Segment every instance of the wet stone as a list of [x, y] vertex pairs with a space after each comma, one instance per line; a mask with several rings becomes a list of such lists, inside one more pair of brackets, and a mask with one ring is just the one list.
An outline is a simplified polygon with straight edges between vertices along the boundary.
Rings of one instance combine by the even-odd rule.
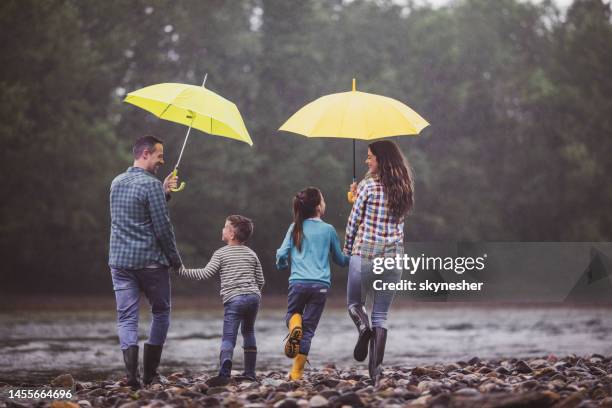
[[338, 391], [334, 390], [325, 390], [321, 392], [320, 391], [320, 395], [325, 398], [329, 399], [330, 397], [339, 396], [340, 394]]
[[309, 401], [309, 406], [315, 408], [321, 408], [326, 407], [329, 405], [329, 401], [324, 397], [319, 395], [314, 395]]
[[[309, 367], [301, 381], [287, 381], [286, 371], [259, 371], [256, 382], [233, 376], [225, 386], [210, 387], [205, 383], [215, 375], [172, 373], [168, 382], [134, 391], [114, 379], [79, 384], [77, 393], [71, 403], [76, 408], [103, 407], [187, 408], [224, 406], [229, 408], [290, 407], [304, 408], [317, 407], [339, 408], [344, 407], [447, 407], [466, 408], [476, 406], [499, 407], [540, 407], [571, 408], [597, 406], [612, 408], [612, 360], [605, 357], [577, 357], [572, 355], [563, 357], [517, 358], [489, 360], [481, 359], [453, 364], [434, 364], [415, 367], [403, 366], [385, 366], [382, 380], [374, 388], [364, 367], [343, 368], [331, 367], [323, 368]], [[37, 405], [24, 406], [51, 407], [42, 402]], [[0, 384], [0, 393], [5, 385]]]
[[521, 360], [516, 363], [514, 368], [517, 372], [525, 374], [531, 373], [533, 371], [532, 369], [525, 361]]
[[205, 407], [217, 407], [221, 405], [219, 400], [217, 398], [213, 397], [206, 397], [202, 399], [201, 398], [200, 403]]
[[481, 395], [481, 394], [478, 390], [471, 388], [463, 388], [454, 392], [454, 395], [466, 397], [477, 397]]
[[130, 402], [123, 404], [119, 405], [119, 408], [139, 408], [140, 404], [139, 403], [134, 401], [135, 402]]
[[162, 391], [155, 394], [155, 399], [161, 400], [164, 401], [168, 400], [170, 396], [169, 395], [166, 391]]
[[277, 402], [272, 406], [275, 408], [296, 408], [298, 407], [297, 400], [292, 398], [286, 398]]
[[351, 392], [340, 395], [336, 401], [337, 402], [342, 404], [340, 405], [349, 405], [355, 407], [360, 407], [364, 406], [362, 399], [355, 393], [354, 392]]
[[467, 364], [472, 366], [480, 363], [481, 362], [480, 358], [476, 357], [474, 357], [468, 361]]
[[225, 387], [224, 387], [218, 386], [220, 387], [212, 387], [207, 390], [207, 395], [213, 395], [222, 393], [227, 391], [229, 390]]
[[58, 376], [51, 381], [51, 385], [54, 387], [69, 388], [73, 388], [71, 387], [75, 386], [75, 381], [71, 374], [63, 374]]

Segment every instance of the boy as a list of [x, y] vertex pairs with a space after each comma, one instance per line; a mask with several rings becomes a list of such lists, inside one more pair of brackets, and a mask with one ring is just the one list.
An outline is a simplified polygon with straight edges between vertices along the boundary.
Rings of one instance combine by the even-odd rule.
[[231, 373], [233, 350], [236, 343], [238, 327], [240, 326], [243, 338], [244, 360], [244, 376], [254, 381], [257, 350], [254, 329], [254, 325], [259, 306], [264, 279], [260, 262], [256, 254], [249, 248], [245, 244], [253, 233], [253, 224], [251, 220], [241, 215], [230, 215], [226, 220], [222, 233], [222, 239], [227, 245], [215, 251], [205, 268], [197, 269], [188, 269], [181, 267], [179, 271], [180, 275], [196, 279], [207, 279], [219, 272], [221, 283], [220, 294], [222, 298], [224, 307], [224, 320], [220, 356], [219, 376], [210, 380], [217, 385], [228, 384]]

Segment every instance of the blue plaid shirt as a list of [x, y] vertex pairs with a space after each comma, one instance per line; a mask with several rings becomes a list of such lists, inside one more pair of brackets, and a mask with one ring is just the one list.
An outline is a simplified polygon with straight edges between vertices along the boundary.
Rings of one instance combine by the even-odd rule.
[[118, 269], [140, 269], [155, 264], [178, 267], [182, 264], [181, 259], [176, 246], [175, 237], [169, 216], [162, 182], [146, 170], [136, 167], [129, 167], [126, 172], [119, 175], [112, 182], [110, 192], [111, 231], [110, 238], [109, 266]]

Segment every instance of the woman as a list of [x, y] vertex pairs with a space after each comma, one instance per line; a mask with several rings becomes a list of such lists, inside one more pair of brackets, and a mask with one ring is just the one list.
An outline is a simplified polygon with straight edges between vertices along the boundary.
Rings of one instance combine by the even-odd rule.
[[[373, 259], [380, 257], [393, 257], [403, 254], [403, 239], [404, 217], [413, 208], [413, 179], [409, 165], [396, 144], [390, 141], [378, 141], [369, 145], [367, 160], [368, 171], [365, 177], [357, 186], [351, 184], [351, 191], [355, 200], [348, 221], [346, 230], [345, 253], [350, 256], [347, 296], [349, 314], [357, 327], [359, 335], [354, 351], [354, 358], [358, 361], [363, 361], [370, 353], [368, 365], [370, 376], [376, 385], [380, 381], [387, 333], [386, 323], [388, 311], [394, 295], [394, 291], [384, 290], [373, 290], [372, 284], [375, 279], [385, 282], [399, 282], [401, 278], [401, 269], [386, 270], [380, 275], [373, 274]], [[373, 297], [371, 329], [365, 307], [365, 299], [369, 293]]]

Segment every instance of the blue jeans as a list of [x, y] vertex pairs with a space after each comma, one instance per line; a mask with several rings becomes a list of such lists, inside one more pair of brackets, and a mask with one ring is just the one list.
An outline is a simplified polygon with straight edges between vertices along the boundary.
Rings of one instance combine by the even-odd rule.
[[376, 279], [385, 282], [399, 282], [401, 279], [402, 271], [397, 269], [389, 270], [385, 270], [382, 274], [378, 275], [373, 273], [373, 264], [371, 260], [354, 255], [350, 258], [347, 288], [347, 303], [349, 307], [355, 305], [364, 306], [368, 296], [372, 296], [372, 304], [371, 323], [372, 327], [379, 327], [386, 328], [386, 324], [388, 312], [394, 297], [395, 291], [389, 290], [373, 290], [373, 283]]
[[300, 283], [296, 282], [289, 285], [288, 304], [288, 308], [286, 316], [286, 324], [288, 327], [290, 318], [293, 314], [298, 313], [302, 315], [302, 328], [303, 334], [300, 343], [299, 354], [308, 355], [310, 348], [312, 339], [314, 335], [324, 308], [329, 288], [327, 285], [320, 283]]
[[140, 292], [144, 292], [151, 307], [152, 319], [149, 335], [147, 343], [153, 345], [164, 345], [169, 325], [171, 305], [169, 269], [161, 266], [161, 268], [150, 268], [135, 270], [111, 269], [112, 281], [116, 299], [117, 311], [117, 324], [120, 346], [123, 351], [131, 346], [138, 345], [138, 325]]
[[[260, 297], [255, 294], [246, 294], [236, 296], [232, 298], [224, 304], [224, 314], [223, 333], [221, 345], [221, 365], [225, 359], [232, 360], [233, 352], [237, 339], [238, 327], [240, 326], [243, 339], [243, 348], [252, 350], [256, 349], [256, 342], [254, 326], [260, 303]], [[230, 373], [220, 372], [220, 375], [229, 376]]]

